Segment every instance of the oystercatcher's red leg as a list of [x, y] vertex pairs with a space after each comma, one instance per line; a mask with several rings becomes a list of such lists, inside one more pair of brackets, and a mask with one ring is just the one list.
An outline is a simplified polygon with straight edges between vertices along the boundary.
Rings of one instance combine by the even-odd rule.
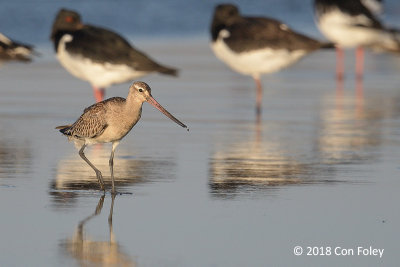
[[263, 91], [261, 81], [259, 76], [257, 75], [258, 76], [253, 76], [254, 80], [256, 84], [257, 89], [256, 98], [256, 114], [259, 115], [261, 114], [262, 98]]
[[356, 79], [362, 79], [364, 70], [364, 48], [360, 46], [356, 48]]
[[344, 76], [344, 51], [342, 48], [338, 47], [336, 49], [337, 58], [336, 67], [336, 71], [337, 79], [339, 80], [343, 80]]
[[104, 100], [105, 90], [104, 88], [98, 88], [94, 86], [93, 85], [93, 90], [94, 96], [96, 100], [96, 102], [100, 102]]

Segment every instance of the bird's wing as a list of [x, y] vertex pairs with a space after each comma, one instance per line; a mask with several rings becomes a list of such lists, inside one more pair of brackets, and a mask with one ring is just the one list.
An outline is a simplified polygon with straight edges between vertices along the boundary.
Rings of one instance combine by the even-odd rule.
[[[384, 27], [378, 18], [376, 17], [377, 13], [377, 9], [376, 7], [380, 4], [378, 0], [359, 0], [347, 1], [346, 0], [342, 1], [331, 2], [325, 1], [316, 1], [315, 4], [316, 9], [323, 10], [323, 13], [328, 12], [337, 8], [344, 14], [347, 15], [347, 23], [352, 26], [359, 27], [365, 27], [379, 29], [383, 29]], [[371, 7], [371, 3], [375, 3], [375, 8]]]
[[79, 117], [77, 121], [69, 128], [65, 134], [73, 136], [80, 139], [87, 138], [94, 138], [102, 134], [107, 127], [108, 126], [105, 117], [106, 113], [105, 102], [99, 102], [85, 109], [83, 114]]
[[377, 16], [381, 14], [383, 11], [383, 5], [382, 0], [361, 0], [362, 4], [367, 8], [371, 11], [370, 12]]
[[128, 65], [139, 71], [144, 71], [154, 69], [154, 67], [159, 65], [151, 59], [145, 54], [131, 46], [130, 43], [118, 34], [107, 29], [88, 25], [79, 30], [73, 32], [74, 37], [71, 41], [66, 43], [66, 48], [72, 53], [82, 55], [94, 61], [101, 62], [107, 62], [115, 64], [121, 64]]
[[6, 59], [11, 59], [25, 61], [30, 61], [32, 55], [38, 55], [38, 53], [33, 50], [33, 46], [12, 40], [0, 33], [0, 51], [2, 55], [0, 55], [1, 58]]
[[352, 16], [354, 20], [353, 22], [354, 26], [374, 28], [379, 29], [383, 29], [384, 27], [377, 17], [376, 18], [377, 11], [372, 9], [370, 3], [373, 1], [364, 1], [358, 0], [360, 1], [342, 1], [340, 5], [339, 4], [339, 9], [346, 10]]
[[265, 48], [295, 50], [313, 50], [321, 47], [321, 43], [318, 41], [301, 34], [297, 33], [290, 29], [287, 25], [276, 20], [267, 18], [248, 17], [227, 27], [227, 33], [225, 33], [226, 38], [224, 40], [231, 49], [237, 52], [244, 52], [247, 50], [261, 49]]

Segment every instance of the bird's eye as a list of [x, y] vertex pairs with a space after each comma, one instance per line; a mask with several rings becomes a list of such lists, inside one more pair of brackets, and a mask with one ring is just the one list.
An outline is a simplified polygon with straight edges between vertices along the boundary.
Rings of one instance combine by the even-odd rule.
[[74, 21], [73, 17], [69, 16], [68, 15], [65, 19], [66, 22], [68, 23], [72, 23]]
[[143, 88], [142, 90], [141, 88], [137, 91], [142, 92], [143, 92]]

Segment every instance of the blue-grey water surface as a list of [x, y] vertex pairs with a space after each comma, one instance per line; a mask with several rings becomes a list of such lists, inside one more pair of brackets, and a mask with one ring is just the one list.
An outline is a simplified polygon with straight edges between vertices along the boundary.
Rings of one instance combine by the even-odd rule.
[[[16, 39], [36, 44], [43, 56], [28, 64], [9, 63], [1, 66], [0, 77], [0, 266], [348, 266], [396, 266], [398, 262], [400, 216], [397, 207], [399, 202], [400, 144], [400, 58], [392, 55], [367, 53], [363, 84], [354, 82], [354, 52], [346, 52], [346, 79], [342, 85], [334, 80], [335, 51], [316, 52], [287, 70], [262, 77], [265, 89], [261, 122], [257, 122], [254, 112], [255, 94], [253, 79], [233, 72], [215, 58], [208, 45], [207, 27], [215, 1], [15, 1], [2, 3], [0, 20], [2, 32]], [[153, 96], [174, 115], [190, 127], [188, 133], [145, 102], [141, 120], [116, 150], [115, 164], [116, 186], [123, 195], [117, 195], [113, 203], [109, 192], [103, 199], [94, 173], [79, 156], [76, 149], [53, 127], [73, 122], [93, 100], [90, 85], [73, 77], [58, 64], [48, 44], [49, 29], [55, 12], [63, 6], [80, 10], [85, 21], [115, 29], [129, 37], [135, 45], [161, 62], [181, 69], [178, 79], [152, 74], [141, 79], [151, 84]], [[313, 23], [310, 3], [301, 1], [236, 1], [248, 13], [276, 16], [294, 27], [322, 38]], [[87, 148], [87, 157], [101, 169], [109, 188], [108, 159], [111, 147], [107, 144]], [[386, 1], [388, 7], [385, 17], [395, 25], [400, 9], [397, 1]], [[126, 96], [129, 84], [120, 84], [107, 89], [107, 96]], [[358, 247], [384, 249], [383, 256], [357, 255]], [[332, 255], [307, 256], [310, 247], [319, 254], [331, 250]], [[302, 246], [303, 256], [294, 256], [295, 246]]]

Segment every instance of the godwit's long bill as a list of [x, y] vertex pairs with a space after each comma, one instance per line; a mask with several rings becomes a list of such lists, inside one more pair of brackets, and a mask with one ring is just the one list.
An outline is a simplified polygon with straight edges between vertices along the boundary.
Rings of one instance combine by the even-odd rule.
[[68, 139], [74, 141], [76, 147], [79, 148], [79, 154], [84, 161], [94, 170], [102, 190], [105, 191], [103, 178], [101, 172], [88, 160], [84, 154], [85, 147], [92, 144], [112, 142], [112, 149], [109, 162], [112, 184], [112, 194], [116, 193], [114, 182], [113, 165], [114, 152], [121, 139], [130, 132], [133, 127], [139, 120], [141, 116], [143, 102], [148, 102], [176, 123], [184, 128], [188, 127], [177, 119], [158, 103], [151, 95], [151, 88], [144, 82], [137, 81], [132, 84], [129, 89], [129, 93], [127, 98], [115, 97], [97, 103], [85, 109], [82, 115], [71, 125], [59, 126], [55, 128], [68, 137]]
[[164, 108], [150, 95], [146, 101], [152, 105], [172, 120], [184, 128], [187, 128], [187, 126], [180, 121], [171, 114]]

